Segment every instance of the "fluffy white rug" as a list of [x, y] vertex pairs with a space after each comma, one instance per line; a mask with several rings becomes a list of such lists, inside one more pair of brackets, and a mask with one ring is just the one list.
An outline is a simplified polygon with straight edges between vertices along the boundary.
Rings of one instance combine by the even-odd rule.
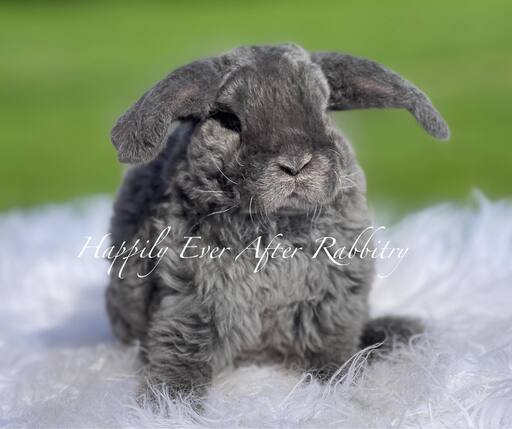
[[366, 364], [363, 355], [353, 360], [348, 377], [323, 386], [306, 376], [301, 379], [276, 368], [245, 368], [218, 378], [207, 399], [204, 413], [196, 415], [184, 401], [174, 403], [163, 397], [160, 411], [136, 405], [134, 393], [137, 382], [135, 350], [121, 347], [112, 339], [104, 311], [103, 292], [107, 281], [105, 262], [96, 258], [76, 258], [86, 235], [102, 236], [106, 229], [111, 203], [107, 198], [92, 199], [72, 204], [4, 214], [0, 219], [0, 427], [153, 427], [170, 428], [193, 427], [284, 427], [288, 428], [333, 427], [503, 428], [512, 426], [512, 202], [491, 203], [479, 197], [469, 206], [441, 205], [407, 217], [384, 234], [397, 247], [410, 247], [409, 254], [391, 277], [377, 281], [372, 296], [373, 313], [418, 314], [429, 322], [429, 332], [425, 341], [396, 351], [388, 360], [369, 367], [359, 377], [353, 378]]

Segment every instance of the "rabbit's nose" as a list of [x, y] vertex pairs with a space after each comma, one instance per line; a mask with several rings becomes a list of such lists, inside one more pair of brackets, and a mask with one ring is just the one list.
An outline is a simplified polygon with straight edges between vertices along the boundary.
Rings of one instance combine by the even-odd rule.
[[295, 176], [299, 174], [301, 170], [302, 170], [311, 162], [312, 156], [311, 154], [307, 154], [302, 157], [293, 157], [282, 158], [278, 159], [277, 163], [279, 167], [282, 171], [288, 175]]

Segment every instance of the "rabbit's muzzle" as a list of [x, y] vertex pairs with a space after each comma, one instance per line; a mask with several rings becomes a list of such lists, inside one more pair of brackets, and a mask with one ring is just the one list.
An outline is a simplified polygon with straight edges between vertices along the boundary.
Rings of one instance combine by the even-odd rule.
[[257, 197], [266, 212], [272, 212], [281, 208], [290, 208], [308, 210], [331, 202], [337, 193], [336, 179], [337, 175], [334, 169], [339, 169], [335, 161], [324, 155], [312, 153], [298, 153], [292, 156], [279, 157], [267, 165], [257, 183]]

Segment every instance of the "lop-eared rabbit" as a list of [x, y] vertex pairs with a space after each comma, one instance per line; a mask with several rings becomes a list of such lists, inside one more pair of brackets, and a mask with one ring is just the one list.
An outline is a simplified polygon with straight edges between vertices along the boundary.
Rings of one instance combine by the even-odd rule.
[[[133, 258], [115, 263], [107, 291], [107, 307], [115, 335], [125, 343], [139, 342], [146, 375], [152, 383], [163, 384], [173, 392], [202, 395], [217, 372], [243, 362], [276, 362], [327, 378], [362, 347], [381, 342], [388, 346], [422, 332], [422, 324], [410, 317], [369, 318], [368, 295], [374, 274], [374, 259], [355, 252], [349, 263], [337, 264], [324, 250], [314, 257], [320, 237], [332, 237], [339, 247], [350, 247], [371, 224], [367, 208], [365, 179], [349, 142], [337, 129], [327, 113], [331, 110], [378, 108], [406, 108], [431, 136], [448, 139], [449, 129], [426, 95], [399, 75], [373, 61], [331, 51], [310, 53], [295, 44], [274, 46], [250, 46], [237, 48], [218, 57], [196, 61], [177, 69], [145, 93], [115, 124], [111, 136], [121, 162], [135, 164], [126, 174], [115, 204], [111, 227], [113, 246], [122, 247], [134, 242], [153, 243], [166, 250], [161, 258]], [[274, 247], [302, 249], [292, 257], [267, 257], [263, 268], [256, 271], [257, 243], [263, 248], [270, 243]], [[182, 253], [186, 247], [191, 255], [190, 238], [198, 245], [230, 249], [220, 257], [188, 257]], [[170, 225], [170, 233], [162, 237], [161, 232]]]

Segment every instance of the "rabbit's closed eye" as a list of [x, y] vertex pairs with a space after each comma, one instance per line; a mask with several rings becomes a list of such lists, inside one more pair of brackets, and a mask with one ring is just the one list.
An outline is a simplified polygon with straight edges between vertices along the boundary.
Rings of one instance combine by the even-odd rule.
[[209, 113], [209, 118], [219, 122], [223, 127], [230, 130], [235, 132], [240, 133], [242, 128], [241, 126], [241, 122], [237, 115], [232, 112], [225, 109], [217, 109]]

